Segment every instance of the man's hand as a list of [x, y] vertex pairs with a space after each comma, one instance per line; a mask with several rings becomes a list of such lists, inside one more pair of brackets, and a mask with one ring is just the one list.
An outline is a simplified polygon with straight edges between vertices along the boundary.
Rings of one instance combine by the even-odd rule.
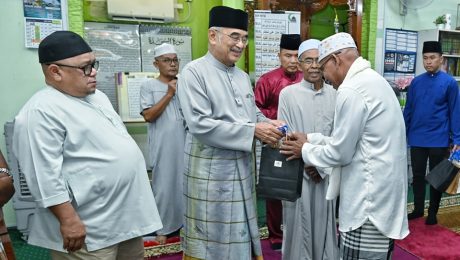
[[64, 241], [63, 246], [64, 249], [70, 252], [77, 251], [83, 247], [86, 235], [86, 230], [84, 225], [79, 218], [74, 219], [70, 219], [60, 224], [60, 230]]
[[85, 226], [74, 209], [70, 202], [66, 202], [61, 204], [49, 207], [52, 212], [58, 219], [60, 223], [60, 230], [63, 240], [63, 248], [69, 252], [73, 252], [78, 250], [82, 248], [84, 244], [86, 235], [86, 230]]
[[177, 88], [177, 79], [174, 79], [168, 82], [168, 89], [167, 94], [171, 96], [174, 96]]
[[302, 157], [302, 148], [303, 144], [307, 142], [307, 138], [305, 134], [301, 133], [290, 133], [280, 146], [280, 150], [281, 154], [288, 156], [287, 160], [297, 159]]
[[279, 140], [283, 137], [282, 133], [276, 128], [281, 125], [277, 122], [282, 122], [280, 121], [274, 120], [270, 122], [262, 122], [256, 123], [254, 136], [263, 142], [273, 146], [277, 144]]
[[453, 145], [452, 150], [451, 148], [451, 152], [456, 152], [454, 151], [460, 150], [460, 145]]
[[315, 167], [311, 166], [306, 166], [305, 169], [305, 171], [310, 178], [316, 183], [318, 183], [322, 181], [322, 177], [321, 176]]

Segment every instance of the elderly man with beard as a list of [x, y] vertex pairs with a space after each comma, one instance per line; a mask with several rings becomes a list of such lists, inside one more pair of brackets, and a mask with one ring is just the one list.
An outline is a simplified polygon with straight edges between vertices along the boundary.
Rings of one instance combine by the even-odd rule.
[[[282, 256], [284, 260], [312, 259], [338, 259], [338, 248], [336, 232], [336, 225], [333, 200], [326, 200], [326, 193], [329, 180], [327, 175], [313, 167], [314, 166], [305, 167], [301, 197], [296, 202], [283, 201], [283, 224], [284, 228]], [[330, 136], [333, 125], [336, 91], [332, 86], [324, 83], [318, 61], [318, 48], [320, 41], [311, 38], [301, 44], [298, 51], [300, 67], [303, 73], [303, 80], [282, 90], [280, 94], [278, 113], [278, 119], [286, 121], [291, 131], [306, 133], [320, 133], [326, 136]]]

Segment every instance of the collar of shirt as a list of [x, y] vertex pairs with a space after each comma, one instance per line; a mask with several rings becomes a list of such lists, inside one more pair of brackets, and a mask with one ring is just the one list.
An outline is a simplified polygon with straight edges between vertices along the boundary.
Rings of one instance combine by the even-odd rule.
[[321, 89], [317, 90], [314, 88], [314, 84], [305, 80], [306, 79], [302, 79], [302, 85], [308, 89], [312, 90], [315, 94], [321, 94], [323, 91], [324, 84], [323, 87]]
[[222, 63], [218, 60], [208, 51], [204, 58], [207, 61], [212, 65], [219, 69], [232, 74], [235, 69], [235, 65], [234, 65], [230, 67]]
[[429, 77], [436, 77], [440, 74], [441, 70], [439, 69], [438, 71], [434, 73], [426, 72]]

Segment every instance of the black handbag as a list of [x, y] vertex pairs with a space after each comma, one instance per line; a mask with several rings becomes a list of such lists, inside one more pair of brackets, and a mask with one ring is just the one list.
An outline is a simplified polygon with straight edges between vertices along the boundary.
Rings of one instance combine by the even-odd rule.
[[258, 197], [282, 200], [293, 201], [297, 200], [301, 195], [303, 178], [304, 164], [301, 159], [296, 159], [287, 161], [287, 156], [280, 153], [279, 149], [270, 147], [269, 145], [264, 145], [262, 148], [258, 183], [256, 187]]
[[449, 186], [455, 177], [457, 173], [459, 170], [459, 168], [455, 167], [450, 160], [446, 159], [444, 159], [444, 160], [434, 167], [425, 178], [429, 184], [439, 191], [442, 192], [446, 191]]

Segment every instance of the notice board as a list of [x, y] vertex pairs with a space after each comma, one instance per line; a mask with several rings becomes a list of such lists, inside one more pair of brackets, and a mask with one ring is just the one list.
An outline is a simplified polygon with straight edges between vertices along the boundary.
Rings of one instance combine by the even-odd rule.
[[280, 66], [278, 57], [280, 40], [282, 34], [300, 34], [301, 13], [297, 11], [271, 12], [267, 10], [254, 10], [254, 27], [255, 49], [255, 82], [259, 79], [261, 75]]

